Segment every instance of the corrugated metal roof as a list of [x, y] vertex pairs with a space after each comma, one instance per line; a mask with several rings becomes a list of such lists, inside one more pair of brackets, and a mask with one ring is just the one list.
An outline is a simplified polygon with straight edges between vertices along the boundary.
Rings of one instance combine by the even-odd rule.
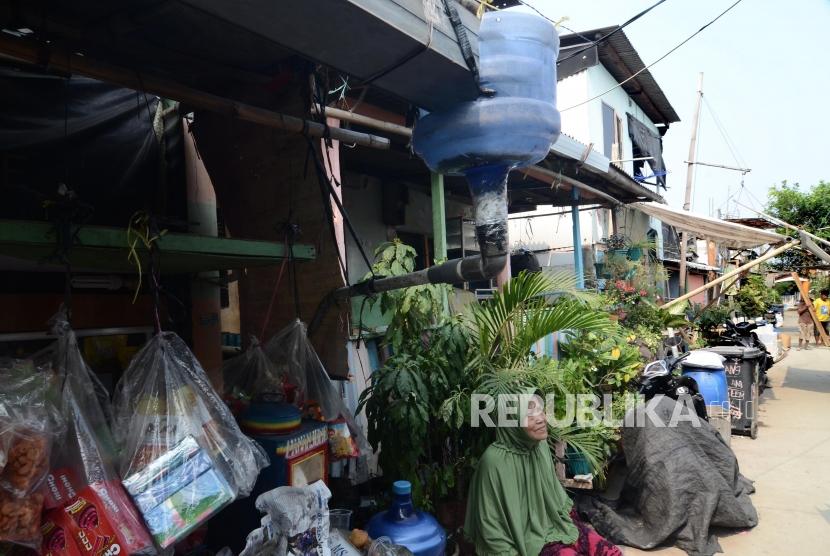
[[[681, 120], [649, 70], [645, 70], [630, 81], [624, 84], [623, 88], [655, 124], [670, 124]], [[646, 66], [623, 30], [620, 30], [597, 46], [599, 61], [619, 83], [624, 81]], [[575, 51], [586, 46], [585, 38], [595, 40], [615, 30], [619, 26], [613, 26], [582, 32], [578, 35], [573, 34], [560, 36], [561, 47], [560, 58], [567, 57]]]

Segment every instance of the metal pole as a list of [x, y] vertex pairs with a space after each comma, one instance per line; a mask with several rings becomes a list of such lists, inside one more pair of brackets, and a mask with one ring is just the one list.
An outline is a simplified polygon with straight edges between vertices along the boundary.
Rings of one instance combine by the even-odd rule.
[[434, 255], [433, 258], [437, 261], [443, 261], [447, 259], [446, 220], [445, 200], [444, 183], [444, 176], [437, 173], [431, 173], [432, 220], [433, 228]]
[[573, 203], [571, 209], [574, 250], [574, 260], [576, 279], [576, 284], [579, 289], [584, 289], [584, 264], [582, 250], [579, 207], [578, 203], [580, 194], [578, 188], [574, 187], [572, 190], [572, 195]]
[[[445, 196], [444, 185], [444, 175], [432, 172], [431, 177], [432, 222], [433, 226], [433, 258], [435, 262], [442, 261], [446, 261], [447, 257], [446, 222]], [[442, 301], [444, 310], [447, 314], [449, 310], [449, 301], [445, 295]]]
[[[687, 172], [683, 211], [689, 211], [690, 209], [697, 145], [697, 138], [699, 127], [699, 119], [703, 94], [702, 88], [703, 78], [703, 71], [699, 75], [697, 102], [693, 118], [692, 129], [687, 166]], [[679, 271], [679, 292], [681, 295], [687, 291], [687, 262], [686, 264], [688, 236], [687, 232], [681, 231]]]

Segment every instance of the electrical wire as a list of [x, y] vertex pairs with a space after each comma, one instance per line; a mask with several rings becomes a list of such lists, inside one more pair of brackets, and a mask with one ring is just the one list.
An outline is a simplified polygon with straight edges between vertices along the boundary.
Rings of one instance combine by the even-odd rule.
[[739, 4], [743, 0], [737, 0], [713, 19], [704, 25], [694, 33], [685, 39], [659, 58], [650, 64], [642, 68], [623, 81], [600, 94], [584, 101], [561, 110], [560, 113], [564, 112], [583, 105], [598, 99], [622, 86], [667, 57], [677, 50], [714, 23]]
[[[565, 61], [577, 56], [586, 51], [596, 46], [613, 35], [621, 31], [626, 27], [639, 19], [667, 0], [658, 0], [657, 2], [649, 7], [630, 18], [615, 29], [603, 36], [593, 41], [588, 45], [581, 49], [557, 61], [557, 65]], [[523, 1], [519, 0], [521, 4], [529, 7], [541, 15], [543, 15], [537, 9]], [[586, 37], [577, 34], [584, 39]]]
[[705, 96], [703, 100], [708, 112], [712, 117], [714, 122], [725, 142], [736, 164], [741, 167], [746, 168], [747, 166], [743, 158], [738, 151], [737, 147], [734, 143], [711, 105]]

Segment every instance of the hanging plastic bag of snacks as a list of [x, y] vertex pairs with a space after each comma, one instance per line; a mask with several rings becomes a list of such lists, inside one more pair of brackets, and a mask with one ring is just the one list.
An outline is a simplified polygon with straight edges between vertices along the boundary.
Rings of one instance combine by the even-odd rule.
[[208, 377], [182, 339], [172, 332], [163, 332], [156, 335], [138, 352], [116, 387], [114, 406], [115, 429], [121, 456], [120, 468], [124, 483], [139, 508], [159, 546], [165, 548], [182, 539], [238, 496], [247, 496], [252, 489], [260, 470], [269, 464], [267, 456], [259, 446], [241, 432], [228, 407], [210, 384]]
[[63, 312], [52, 320], [53, 332], [58, 338], [57, 342], [36, 356], [35, 360], [51, 360], [59, 382], [57, 405], [66, 422], [65, 430], [55, 445], [52, 455], [51, 471], [47, 476], [43, 490], [45, 511], [44, 516], [42, 553], [58, 555], [65, 554], [97, 555], [102, 554], [141, 555], [155, 554], [156, 550], [143, 522], [122, 485], [116, 470], [116, 452], [107, 417], [110, 413], [107, 392], [82, 357], [74, 331], [70, 327]]
[[31, 360], [2, 359], [0, 363], [0, 439], [0, 541], [36, 548], [41, 544], [41, 514], [43, 506], [43, 495], [38, 491], [48, 474], [50, 454], [53, 442], [60, 433], [62, 422], [49, 397], [54, 377], [49, 364], [37, 365]]
[[[295, 320], [272, 338], [265, 346], [264, 350], [266, 354], [298, 389], [298, 399], [305, 405], [307, 414], [316, 414], [328, 422], [338, 421], [346, 424], [355, 449], [353, 454], [347, 457], [357, 457], [360, 452], [371, 453], [371, 449], [362, 432], [356, 424], [352, 414], [344, 403], [337, 389], [330, 378], [307, 336], [306, 325], [299, 320]], [[334, 433], [342, 438], [342, 429]]]
[[243, 353], [226, 361], [223, 366], [224, 398], [235, 414], [240, 414], [255, 397], [274, 396], [281, 398], [285, 397], [284, 380], [282, 374], [272, 360], [268, 358], [259, 342], [255, 337], [251, 337], [250, 345]]

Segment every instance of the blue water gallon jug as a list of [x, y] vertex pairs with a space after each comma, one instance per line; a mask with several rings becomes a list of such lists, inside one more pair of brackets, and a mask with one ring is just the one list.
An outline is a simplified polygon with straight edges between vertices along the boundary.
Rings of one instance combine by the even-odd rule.
[[494, 92], [493, 96], [486, 96], [426, 115], [416, 124], [413, 135], [413, 148], [433, 171], [448, 174], [466, 174], [469, 169], [486, 166], [510, 169], [536, 163], [546, 156], [560, 133], [560, 116], [556, 108], [556, 63], [559, 47], [559, 39], [554, 26], [542, 17], [517, 8], [485, 13], [479, 30], [480, 78], [482, 86]]
[[683, 375], [693, 378], [697, 383], [700, 392], [704, 399], [707, 406], [719, 406], [729, 410], [729, 400], [724, 363], [724, 358], [720, 355], [711, 351], [695, 350], [681, 362]]
[[387, 536], [396, 544], [404, 546], [416, 556], [443, 556], [445, 552], [446, 540], [446, 533], [433, 516], [427, 513], [415, 509], [411, 497], [411, 485], [409, 481], [396, 481], [393, 485], [393, 502], [390, 508], [373, 516], [368, 523], [367, 532], [371, 538], [376, 539], [383, 536]]

